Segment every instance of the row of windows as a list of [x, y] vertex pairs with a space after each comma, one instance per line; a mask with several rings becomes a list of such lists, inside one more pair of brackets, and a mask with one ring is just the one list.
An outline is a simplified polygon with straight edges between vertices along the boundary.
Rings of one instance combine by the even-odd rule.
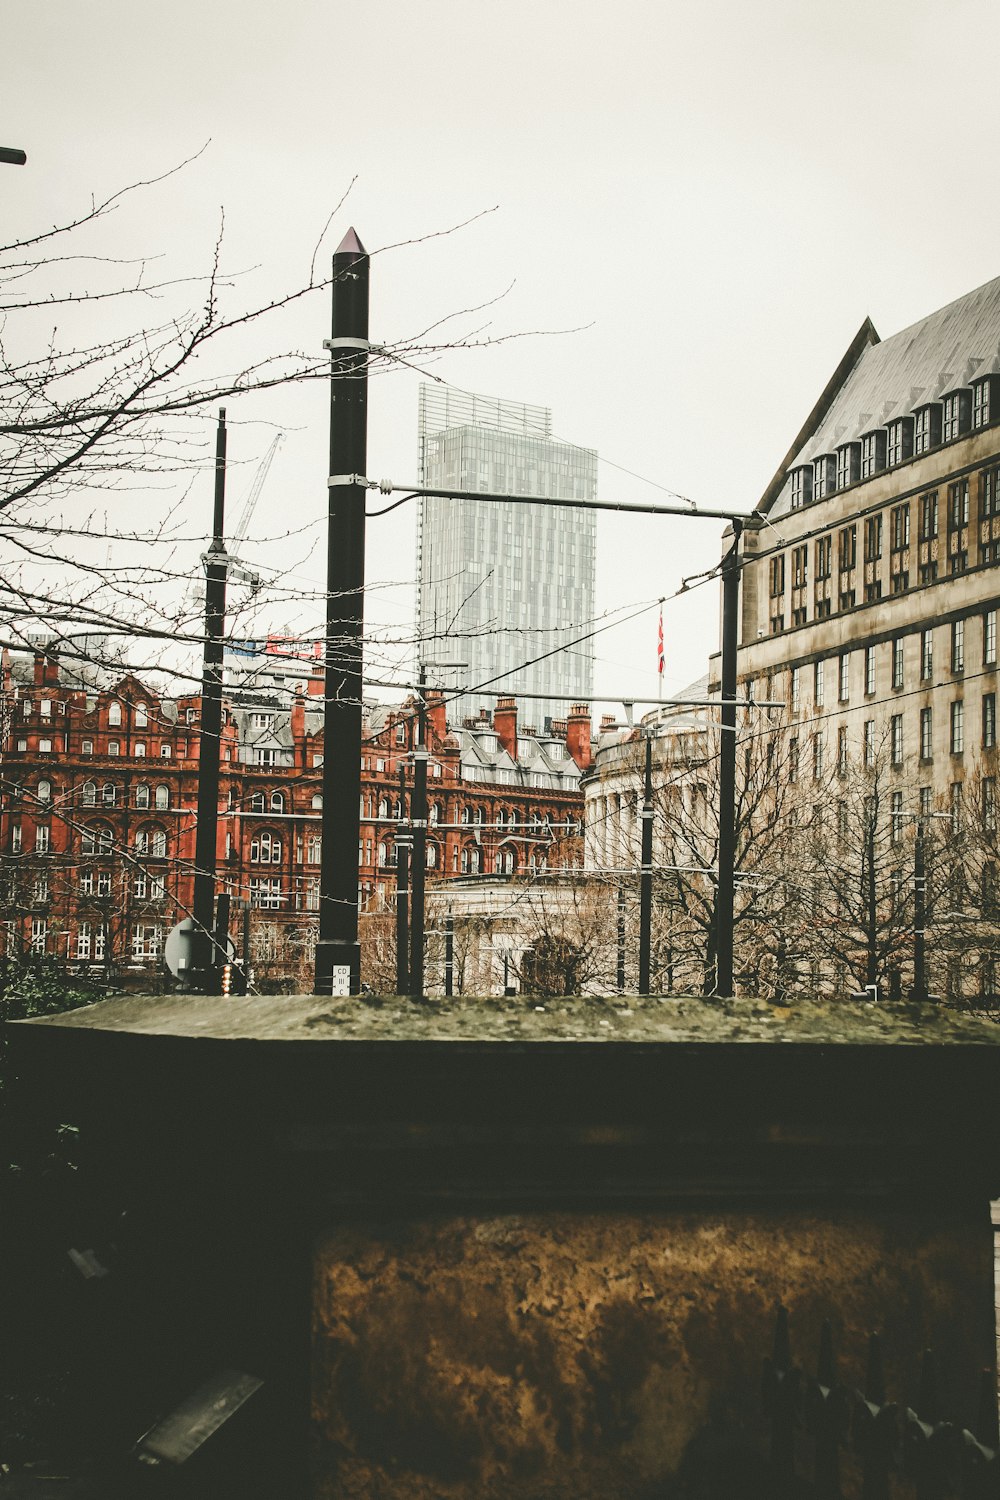
[[942, 400], [926, 403], [914, 411], [838, 447], [834, 452], [817, 456], [811, 463], [798, 466], [791, 471], [791, 505], [793, 509], [829, 496], [854, 484], [930, 451], [941, 444], [953, 441], [967, 433], [991, 425], [997, 405], [996, 377], [989, 376], [975, 383], [973, 387], [948, 393]]
[[[954, 576], [969, 567], [970, 488], [967, 478], [947, 486], [948, 572]], [[889, 510], [890, 578], [893, 593], [904, 592], [909, 586], [908, 552], [911, 538], [911, 502], [905, 502]], [[858, 596], [850, 576], [857, 566], [857, 522], [841, 528], [837, 534], [837, 561], [841, 584], [838, 596], [840, 609], [853, 608]], [[769, 596], [771, 600], [771, 633], [778, 633], [785, 626], [784, 603], [786, 579], [785, 554], [772, 555], [769, 565]], [[930, 543], [939, 536], [938, 494], [935, 490], [922, 496], [917, 503], [919, 543]], [[980, 473], [980, 520], [1000, 515], [1000, 465]], [[883, 556], [883, 514], [867, 517], [863, 524], [863, 556], [866, 563], [880, 562]], [[816, 583], [826, 583], [833, 575], [833, 532], [815, 540], [813, 550]], [[808, 584], [809, 544], [802, 544], [791, 549], [791, 590], [802, 591]], [[981, 538], [978, 560], [982, 566], [1000, 561], [1000, 547], [991, 537]], [[938, 578], [938, 560], [926, 556], [918, 563], [917, 576], [922, 585]], [[881, 579], [866, 582], [863, 595], [867, 603], [882, 596]], [[823, 597], [816, 600], [816, 618], [825, 618], [831, 611], [831, 599]], [[807, 613], [800, 601], [792, 614], [792, 626], [806, 623]]]
[[[963, 699], [956, 699], [949, 706], [949, 752], [953, 755], [963, 755], [966, 747], [965, 708]], [[981, 705], [981, 744], [983, 749], [994, 749], [997, 744], [997, 714], [996, 693], [983, 694]], [[924, 762], [932, 761], [934, 752], [933, 711], [929, 706], [919, 709], [918, 726], [919, 759]], [[898, 768], [904, 762], [904, 715], [892, 715], [889, 721], [888, 734], [888, 751], [890, 763]], [[871, 768], [877, 763], [880, 744], [876, 719], [867, 719], [862, 726], [862, 756], [865, 766]], [[812, 753], [812, 773], [815, 780], [824, 775], [826, 739], [824, 731], [820, 730], [811, 737]], [[847, 726], [839, 726], [837, 733], [837, 772], [844, 775], [848, 768], [850, 750]], [[798, 780], [800, 757], [798, 737], [793, 737], [789, 743], [789, 774], [792, 781]]]
[[[950, 625], [950, 670], [955, 676], [964, 673], [966, 665], [966, 619], [958, 619]], [[997, 609], [991, 609], [982, 614], [982, 666], [997, 667]], [[932, 682], [934, 674], [934, 627], [928, 627], [919, 632], [919, 678], [922, 683]], [[893, 690], [903, 689], [905, 682], [905, 636], [899, 636], [890, 642], [890, 682]], [[865, 697], [874, 696], [878, 690], [878, 646], [865, 646], [863, 650], [863, 684]], [[850, 701], [850, 668], [852, 652], [842, 652], [836, 660], [836, 685], [838, 702], [844, 704]], [[815, 661], [812, 670], [813, 703], [816, 708], [824, 707], [826, 701], [828, 660]], [[789, 705], [794, 712], [802, 707], [803, 667], [790, 668], [789, 687]], [[765, 684], [766, 698], [770, 700], [773, 694], [773, 675]]]
[[[163, 948], [163, 926], [159, 923], [137, 923], [132, 927], [130, 949], [132, 961], [142, 961], [159, 958]], [[77, 960], [103, 961], [106, 956], [106, 930], [103, 924], [91, 924], [83, 921], [77, 928], [75, 954]], [[45, 918], [32, 919], [31, 928], [30, 947], [33, 954], [45, 954], [48, 950], [49, 941], [48, 922]]]

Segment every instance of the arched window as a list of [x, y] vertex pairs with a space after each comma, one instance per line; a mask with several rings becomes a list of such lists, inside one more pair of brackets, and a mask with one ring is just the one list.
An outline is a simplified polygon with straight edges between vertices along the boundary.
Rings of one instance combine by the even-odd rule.
[[84, 806], [92, 806], [96, 805], [97, 788], [95, 782], [90, 781], [83, 783], [82, 792], [82, 801]]
[[151, 852], [154, 857], [161, 858], [166, 857], [167, 849], [167, 843], [166, 832], [161, 828], [154, 828], [152, 832]]
[[383, 820], [389, 816], [389, 803], [387, 797], [381, 797], [378, 802], [378, 817]]
[[321, 810], [323, 806], [323, 801], [322, 794], [313, 794], [311, 801], [312, 810]]
[[378, 866], [385, 868], [389, 863], [389, 845], [384, 841], [380, 841], [378, 845]]
[[250, 812], [256, 812], [263, 813], [265, 809], [265, 800], [263, 792], [256, 792], [251, 795], [250, 802]]
[[482, 853], [481, 849], [477, 847], [473, 847], [470, 851], [469, 868], [471, 874], [480, 874], [482, 870]]
[[498, 828], [502, 830], [507, 827], [508, 817], [506, 809], [501, 808], [497, 811], [496, 820]]
[[515, 869], [515, 854], [513, 850], [509, 848], [502, 851], [503, 867], [503, 873], [508, 874], [513, 874]]
[[138, 809], [148, 809], [150, 806], [150, 787], [144, 783], [139, 783], [135, 789], [135, 804]]
[[110, 827], [102, 824], [96, 824], [85, 827], [82, 832], [81, 846], [83, 854], [94, 854], [107, 855], [111, 853], [113, 845], [113, 833]]
[[104, 806], [108, 807], [116, 805], [117, 795], [117, 790], [114, 784], [106, 783], [102, 789], [102, 802]]
[[37, 791], [37, 797], [40, 802], [48, 802], [51, 798], [51, 783], [47, 780], [39, 780]]
[[134, 724], [136, 728], [143, 728], [147, 727], [148, 721], [148, 712], [147, 707], [144, 703], [140, 702], [135, 705], [134, 716]]
[[252, 863], [280, 863], [282, 858], [282, 840], [270, 831], [265, 830], [254, 836], [251, 842], [250, 858]]
[[426, 845], [425, 863], [427, 868], [436, 868], [438, 863], [438, 852], [436, 844], [429, 842]]
[[116, 702], [111, 702], [108, 708], [108, 723], [110, 727], [117, 727], [122, 725], [122, 709], [120, 703]]
[[165, 810], [169, 808], [170, 802], [170, 796], [169, 789], [164, 783], [156, 786], [155, 795], [155, 806], [157, 810]]
[[270, 812], [282, 814], [285, 810], [285, 800], [284, 793], [280, 791], [272, 791], [270, 795]]

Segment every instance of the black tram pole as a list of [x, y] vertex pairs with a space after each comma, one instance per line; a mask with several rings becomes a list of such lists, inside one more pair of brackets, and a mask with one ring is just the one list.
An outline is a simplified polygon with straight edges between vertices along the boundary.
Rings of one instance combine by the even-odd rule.
[[719, 997], [730, 998], [733, 994], [735, 843], [736, 696], [740, 565], [739, 552], [742, 522], [734, 518], [732, 522], [733, 541], [721, 565], [723, 605], [721, 655], [721, 727], [719, 796], [718, 882], [716, 896], [716, 971], [714, 991]]
[[401, 764], [399, 771], [400, 819], [395, 840], [397, 872], [396, 903], [396, 993], [401, 996], [409, 994], [409, 974], [408, 953], [409, 931], [409, 882], [411, 835], [406, 822], [406, 782], [405, 769]]
[[214, 913], [217, 857], [218, 802], [220, 773], [220, 745], [222, 714], [223, 639], [225, 620], [228, 561], [225, 549], [224, 524], [227, 433], [224, 407], [218, 417], [215, 469], [213, 537], [204, 560], [206, 573], [205, 615], [196, 824], [196, 835], [189, 987], [194, 990], [211, 993], [218, 991], [220, 959], [216, 951]]
[[363, 624], [365, 549], [365, 487], [356, 480], [365, 474], [367, 458], [367, 391], [368, 375], [369, 257], [352, 227], [333, 256], [332, 335], [324, 344], [331, 351], [331, 391], [324, 730], [322, 844], [319, 935], [316, 952], [314, 989], [317, 994], [360, 994], [360, 947], [358, 939], [358, 810], [361, 787]]
[[914, 889], [913, 982], [911, 997], [914, 1001], [925, 1001], [929, 998], [926, 976], [926, 873], [924, 835], [924, 819], [919, 817], [917, 823], [914, 850]]
[[445, 974], [444, 985], [446, 997], [452, 997], [454, 992], [454, 918], [452, 909], [449, 905], [445, 919]]
[[652, 891], [653, 802], [652, 781], [652, 740], [647, 732], [645, 744], [644, 800], [640, 815], [642, 825], [641, 832], [639, 960], [638, 991], [640, 995], [648, 995], [650, 991], [650, 978]]

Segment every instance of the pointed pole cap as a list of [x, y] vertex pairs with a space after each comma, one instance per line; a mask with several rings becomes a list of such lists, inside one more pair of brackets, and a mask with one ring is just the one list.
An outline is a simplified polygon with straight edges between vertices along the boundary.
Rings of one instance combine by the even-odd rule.
[[363, 256], [367, 253], [352, 225], [345, 235], [335, 254], [349, 254], [355, 256]]

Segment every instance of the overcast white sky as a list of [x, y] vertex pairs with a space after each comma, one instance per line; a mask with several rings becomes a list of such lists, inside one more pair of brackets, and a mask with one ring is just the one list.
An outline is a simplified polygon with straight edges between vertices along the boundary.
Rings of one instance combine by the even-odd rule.
[[[200, 269], [209, 261], [220, 205], [225, 205], [227, 264], [254, 267], [247, 289], [279, 289], [302, 278], [328, 212], [357, 178], [323, 248], [326, 257], [352, 223], [370, 251], [439, 230], [497, 205], [466, 231], [374, 258], [371, 336], [390, 341], [515, 286], [491, 315], [495, 332], [578, 327], [583, 331], [446, 354], [433, 371], [460, 387], [551, 406], [557, 435], [599, 449], [601, 497], [655, 500], [658, 492], [612, 463], [710, 506], [752, 507], [864, 316], [886, 336], [1000, 272], [995, 59], [1000, 55], [1000, 7], [991, 0], [848, 0], [838, 5], [779, 0], [595, 4], [588, 0], [367, 0], [363, 5], [316, 0], [175, 0], [156, 6], [118, 0], [48, 0], [6, 8], [0, 83], [0, 143], [28, 150], [27, 168], [0, 168], [2, 223], [14, 231], [67, 218], [90, 197], [162, 171], [211, 141], [201, 158], [104, 229], [103, 247], [163, 251], [171, 266]], [[274, 424], [290, 433], [269, 477], [253, 528], [260, 538], [306, 527], [296, 542], [258, 549], [293, 563], [304, 591], [322, 585], [327, 431], [325, 400], [319, 387], [235, 409], [231, 453], [251, 460], [265, 452]], [[601, 610], [651, 602], [719, 558], [718, 523], [603, 518], [599, 528], [598, 587]], [[416, 478], [416, 373], [372, 382], [368, 474]], [[369, 578], [403, 585], [372, 596], [368, 614], [402, 632], [412, 610], [413, 520], [405, 509], [369, 527]], [[715, 584], [665, 605], [668, 695], [698, 676], [718, 639]], [[599, 637], [596, 679], [609, 690], [655, 695], [656, 605], [642, 621]], [[299, 321], [296, 337], [315, 348], [328, 333], [325, 302]], [[314, 608], [306, 602], [271, 626], [315, 627]], [[253, 473], [250, 463], [230, 487], [234, 508]], [[211, 516], [210, 483], [191, 512]]]

